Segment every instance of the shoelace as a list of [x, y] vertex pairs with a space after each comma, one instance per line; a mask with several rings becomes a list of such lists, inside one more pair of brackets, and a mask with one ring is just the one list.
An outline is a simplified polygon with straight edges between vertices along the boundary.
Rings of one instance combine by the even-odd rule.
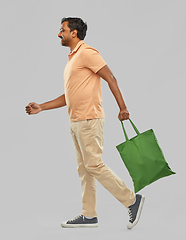
[[81, 218], [81, 214], [77, 216], [73, 219], [68, 222], [71, 222], [80, 218]]
[[132, 211], [130, 207], [128, 209], [129, 218], [131, 218], [128, 220], [132, 222], [133, 218], [132, 215]]

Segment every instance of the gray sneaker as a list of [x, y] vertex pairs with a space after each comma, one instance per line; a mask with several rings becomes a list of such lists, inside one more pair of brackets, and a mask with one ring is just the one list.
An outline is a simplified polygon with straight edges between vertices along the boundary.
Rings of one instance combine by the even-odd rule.
[[73, 219], [66, 222], [61, 223], [61, 226], [64, 228], [71, 228], [86, 227], [97, 227], [98, 225], [98, 221], [97, 217], [91, 218], [93, 219], [88, 219], [84, 216], [83, 215], [79, 215]]
[[136, 200], [135, 204], [132, 205], [128, 207], [129, 219], [130, 217], [129, 222], [129, 224], [127, 226], [128, 229], [130, 229], [135, 226], [138, 222], [140, 217], [144, 202], [145, 198], [144, 196], [137, 194], [136, 195]]

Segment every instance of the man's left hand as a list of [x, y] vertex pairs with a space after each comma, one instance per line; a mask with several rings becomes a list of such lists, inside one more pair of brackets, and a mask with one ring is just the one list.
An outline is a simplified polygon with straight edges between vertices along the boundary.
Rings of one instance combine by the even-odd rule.
[[126, 108], [125, 110], [120, 110], [118, 117], [118, 118], [120, 121], [123, 120], [121, 121], [129, 119], [129, 112]]

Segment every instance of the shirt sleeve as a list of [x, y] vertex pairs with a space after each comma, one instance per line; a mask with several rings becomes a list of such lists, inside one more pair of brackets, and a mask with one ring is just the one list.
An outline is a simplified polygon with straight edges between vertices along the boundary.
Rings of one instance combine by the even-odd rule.
[[83, 63], [84, 67], [91, 69], [94, 73], [97, 73], [100, 69], [106, 65], [106, 63], [101, 56], [99, 52], [95, 49], [91, 47], [88, 47], [84, 49], [83, 54]]

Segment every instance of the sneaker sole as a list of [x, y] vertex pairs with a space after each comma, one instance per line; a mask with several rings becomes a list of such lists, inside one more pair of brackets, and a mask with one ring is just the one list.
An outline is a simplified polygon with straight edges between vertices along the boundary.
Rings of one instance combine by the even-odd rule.
[[133, 223], [129, 223], [127, 226], [128, 229], [130, 229], [136, 225], [138, 223], [141, 213], [145, 199], [146, 198], [142, 195], [141, 201], [139, 207], [139, 209], [137, 214], [136, 219]]
[[98, 227], [98, 223], [90, 224], [71, 224], [61, 223], [61, 226], [64, 228], [74, 228], [87, 227], [87, 228]]

